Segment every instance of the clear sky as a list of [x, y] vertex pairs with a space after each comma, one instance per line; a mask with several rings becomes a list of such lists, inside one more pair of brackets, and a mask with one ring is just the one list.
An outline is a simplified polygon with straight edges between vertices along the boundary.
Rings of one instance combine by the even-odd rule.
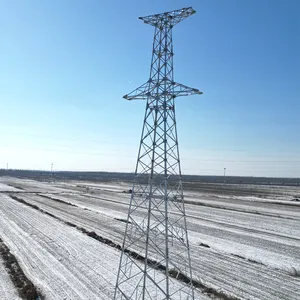
[[173, 33], [175, 81], [200, 89], [204, 94], [200, 96], [182, 97], [177, 100], [177, 121], [183, 174], [199, 174], [222, 175], [225, 167], [228, 175], [300, 177], [300, 99], [300, 0], [144, 0], [115, 1], [85, 0], [0, 0], [0, 101], [1, 105], [0, 132], [0, 168], [6, 168], [7, 162], [10, 168], [42, 169], [49, 170], [52, 162], [55, 170], [97, 170], [130, 172], [134, 170], [145, 106], [145, 102], [125, 101], [122, 97], [146, 81], [149, 76], [153, 31], [152, 27], [141, 22], [137, 17], [192, 6], [197, 13], [176, 26]]

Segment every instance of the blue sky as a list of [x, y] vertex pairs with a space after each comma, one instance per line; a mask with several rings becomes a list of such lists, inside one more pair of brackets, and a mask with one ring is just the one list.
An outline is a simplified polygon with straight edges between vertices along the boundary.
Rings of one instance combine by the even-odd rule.
[[0, 167], [34, 169], [49, 169], [53, 162], [55, 170], [83, 170], [134, 171], [145, 106], [144, 102], [129, 102], [121, 98], [148, 79], [151, 55], [153, 28], [139, 21], [137, 17], [191, 6], [198, 12], [173, 28], [175, 81], [200, 89], [204, 95], [177, 99], [177, 121], [183, 174], [199, 174], [222, 175], [225, 166], [229, 175], [300, 177], [300, 106], [299, 102], [300, 86], [300, 25], [299, 16], [300, 2], [296, 0], [254, 0], [250, 1], [232, 0], [180, 0], [153, 1], [43, 0], [0, 1], [0, 95], [1, 107], [0, 130]]

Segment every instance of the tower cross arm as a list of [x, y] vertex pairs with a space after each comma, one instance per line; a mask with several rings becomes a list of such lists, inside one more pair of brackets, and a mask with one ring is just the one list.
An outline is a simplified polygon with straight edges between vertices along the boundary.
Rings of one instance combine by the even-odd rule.
[[167, 80], [166, 86], [170, 87], [169, 88], [169, 91], [163, 91], [158, 89], [159, 83], [156, 83], [150, 80], [139, 87], [130, 93], [123, 96], [124, 99], [129, 100], [146, 100], [150, 98], [154, 99], [155, 98], [160, 98], [166, 96], [171, 96], [174, 98], [181, 96], [186, 96], [198, 94], [199, 95], [203, 94], [202, 92], [195, 88], [189, 87], [187, 86], [173, 81]]
[[144, 23], [157, 27], [163, 27], [170, 26], [172, 27], [193, 14], [197, 12], [191, 7], [187, 7], [189, 8], [184, 8], [164, 13], [146, 16], [144, 17], [139, 17], [139, 19], [144, 21]]
[[202, 92], [195, 88], [189, 87], [185, 85], [174, 82], [171, 83], [171, 84], [173, 87], [173, 91], [172, 91], [174, 99], [175, 97], [184, 96], [195, 95], [193, 94], [199, 95], [203, 94]]

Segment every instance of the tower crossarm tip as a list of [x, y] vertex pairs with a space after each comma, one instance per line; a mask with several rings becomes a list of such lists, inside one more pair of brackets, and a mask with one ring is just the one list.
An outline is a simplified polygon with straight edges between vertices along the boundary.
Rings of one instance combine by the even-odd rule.
[[144, 21], [144, 23], [157, 27], [161, 28], [164, 27], [172, 27], [186, 18], [196, 13], [196, 11], [191, 7], [187, 7], [189, 8], [184, 8], [172, 11], [159, 14], [156, 14], [143, 17], [139, 17], [139, 19]]
[[145, 83], [128, 94], [124, 95], [123, 98], [127, 100], [147, 100], [150, 94], [149, 91], [149, 82], [147, 82]]

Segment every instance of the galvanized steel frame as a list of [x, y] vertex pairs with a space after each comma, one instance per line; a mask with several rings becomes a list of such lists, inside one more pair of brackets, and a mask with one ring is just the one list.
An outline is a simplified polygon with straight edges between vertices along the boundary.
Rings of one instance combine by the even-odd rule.
[[[194, 291], [192, 281], [192, 275], [182, 186], [182, 182], [175, 114], [175, 104], [174, 100], [176, 97], [197, 94], [202, 94], [199, 90], [175, 82], [173, 74], [173, 54], [172, 27], [196, 12], [190, 7], [165, 13], [138, 18], [155, 27], [150, 75], [150, 79], [132, 92], [123, 97], [128, 100], [138, 99], [147, 101], [145, 114], [132, 192], [123, 244], [114, 297], [115, 300], [176, 299], [194, 299]], [[185, 283], [178, 285], [175, 279], [184, 278]]]

